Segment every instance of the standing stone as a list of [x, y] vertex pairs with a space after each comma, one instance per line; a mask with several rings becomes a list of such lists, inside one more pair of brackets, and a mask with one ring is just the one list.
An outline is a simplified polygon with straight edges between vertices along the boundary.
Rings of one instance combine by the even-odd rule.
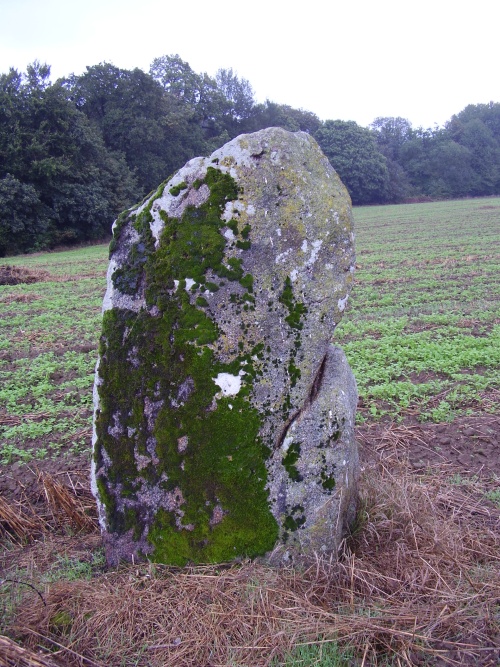
[[95, 407], [92, 479], [109, 564], [145, 558], [175, 565], [262, 556], [269, 562], [296, 561], [316, 552], [335, 553], [355, 506], [358, 457], [353, 431], [357, 393], [354, 379], [343, 352], [332, 344], [332, 335], [346, 305], [355, 265], [350, 198], [337, 175], [310, 135], [273, 128], [236, 138], [207, 158], [195, 158], [138, 206], [122, 213], [114, 226], [94, 395]]

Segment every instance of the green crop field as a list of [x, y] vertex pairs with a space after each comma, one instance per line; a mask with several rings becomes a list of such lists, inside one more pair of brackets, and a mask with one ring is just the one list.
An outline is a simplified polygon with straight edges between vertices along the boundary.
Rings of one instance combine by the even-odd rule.
[[356, 209], [358, 268], [352, 304], [337, 332], [336, 339], [345, 349], [357, 379], [362, 399], [361, 420], [386, 414], [399, 419], [410, 409], [420, 420], [451, 421], [456, 415], [479, 410], [493, 411], [498, 409], [500, 373], [500, 199], [485, 199]]
[[[500, 197], [447, 202], [355, 208], [357, 271], [351, 299], [333, 340], [345, 350], [357, 380], [360, 397], [357, 419], [364, 471], [358, 517], [339, 564], [320, 562], [304, 573], [276, 572], [257, 563], [240, 564], [227, 570], [209, 566], [181, 572], [143, 565], [106, 572], [99, 532], [78, 520], [78, 511], [94, 515], [87, 485], [92, 425], [92, 387], [100, 329], [108, 251], [105, 245], [0, 259], [0, 276], [17, 276], [19, 284], [0, 284], [0, 589], [0, 631], [30, 646], [50, 648], [60, 663], [103, 667], [214, 664], [232, 666], [327, 665], [499, 665], [500, 581], [498, 574], [500, 531]], [[74, 495], [74, 505], [68, 505], [61, 484]], [[383, 453], [375, 462], [366, 454]]]
[[[500, 378], [500, 198], [452, 202], [359, 208], [355, 210], [358, 269], [349, 307], [334, 337], [345, 350], [357, 380], [361, 399], [358, 422], [387, 416], [400, 421], [408, 413], [424, 421], [451, 421], [457, 414], [498, 410]], [[83, 249], [8, 259], [3, 264], [24, 268], [44, 281], [27, 284], [0, 286], [0, 460], [3, 464], [84, 452], [89, 448], [92, 384], [100, 326], [100, 314], [107, 264], [107, 248], [99, 245]]]

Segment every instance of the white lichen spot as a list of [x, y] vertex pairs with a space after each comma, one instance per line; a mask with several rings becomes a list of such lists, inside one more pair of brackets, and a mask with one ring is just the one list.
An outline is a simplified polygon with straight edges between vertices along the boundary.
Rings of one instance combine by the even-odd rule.
[[346, 295], [343, 299], [339, 299], [338, 302], [338, 308], [340, 312], [344, 311], [345, 308], [347, 304], [348, 299], [348, 295]]
[[131, 350], [130, 349], [127, 355], [127, 360], [134, 368], [138, 368], [140, 364], [140, 361], [138, 355], [138, 351], [139, 351], [137, 346], [133, 346]]
[[179, 453], [183, 453], [187, 449], [188, 443], [189, 441], [188, 436], [183, 436], [179, 438], [178, 437], [177, 443], [178, 441], [178, 449]]
[[285, 261], [287, 256], [292, 252], [292, 248], [290, 248], [284, 252], [277, 255], [275, 260], [276, 264], [277, 264], [281, 263]]
[[[185, 281], [186, 285], [184, 290], [189, 292], [189, 291], [196, 281], [190, 278], [186, 278]], [[176, 292], [178, 288], [181, 281], [174, 279], [174, 287]]]
[[286, 453], [289, 447], [292, 443], [293, 441], [293, 437], [289, 436], [286, 436], [284, 440], [282, 446], [282, 451]]
[[298, 275], [298, 271], [295, 269], [293, 269], [290, 274], [290, 280], [293, 282], [291, 283], [296, 282]]
[[159, 202], [154, 204], [152, 210], [152, 215], [153, 219], [150, 223], [151, 232], [155, 240], [155, 248], [157, 248], [159, 244], [161, 233], [164, 227], [164, 222], [160, 216], [159, 212], [160, 208]]
[[230, 222], [235, 216], [235, 214], [239, 214], [245, 210], [245, 205], [242, 201], [236, 200], [231, 200], [226, 203], [224, 211], [220, 218], [226, 222]]
[[277, 236], [281, 237], [282, 233], [281, 229], [279, 228], [277, 228], [276, 232]]
[[323, 240], [319, 239], [318, 239], [312, 242], [312, 249], [311, 254], [309, 258], [308, 263], [310, 265], [314, 264], [318, 256], [321, 247], [323, 243]]
[[216, 385], [220, 387], [221, 391], [224, 396], [236, 395], [241, 389], [242, 376], [246, 374], [241, 369], [238, 375], [234, 375], [227, 373], [219, 373], [217, 378], [212, 378]]
[[308, 244], [307, 240], [304, 240], [302, 244], [301, 249], [304, 253], [306, 253], [308, 248]]
[[121, 422], [120, 415], [117, 411], [112, 416], [114, 422], [113, 426], [108, 426], [108, 432], [113, 438], [118, 439], [121, 437], [124, 432], [123, 426]]
[[223, 234], [226, 239], [230, 241], [234, 241], [235, 240], [235, 236], [232, 230], [232, 229], [229, 228], [225, 230]]

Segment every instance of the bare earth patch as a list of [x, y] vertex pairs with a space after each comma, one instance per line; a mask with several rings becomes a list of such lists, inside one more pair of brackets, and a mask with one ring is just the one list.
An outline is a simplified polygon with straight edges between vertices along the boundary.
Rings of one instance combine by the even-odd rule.
[[398, 424], [390, 421], [368, 423], [358, 428], [358, 438], [365, 457], [370, 458], [373, 453], [386, 453], [390, 452], [407, 459], [409, 464], [415, 471], [424, 472], [427, 468], [446, 467], [452, 474], [479, 475], [485, 478], [500, 477], [500, 417], [495, 414], [483, 414], [460, 417], [449, 423], [420, 423], [417, 419], [409, 417], [402, 423]]
[[48, 271], [38, 269], [34, 269], [17, 266], [4, 265], [0, 267], [0, 285], [8, 285], [29, 284], [44, 281], [50, 275]]

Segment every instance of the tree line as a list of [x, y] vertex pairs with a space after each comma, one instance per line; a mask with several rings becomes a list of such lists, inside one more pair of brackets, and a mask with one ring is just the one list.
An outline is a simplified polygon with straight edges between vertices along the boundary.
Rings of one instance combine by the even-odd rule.
[[121, 211], [135, 203], [194, 156], [207, 155], [237, 135], [277, 125], [291, 131], [302, 130], [313, 135], [347, 187], [354, 204], [395, 203], [425, 198], [451, 198], [500, 194], [500, 103], [469, 105], [439, 129], [415, 128], [404, 118], [378, 118], [367, 128], [352, 121], [320, 120], [314, 113], [269, 101], [257, 103], [250, 83], [229, 69], [220, 69], [214, 77], [197, 73], [176, 54], [155, 58], [148, 73], [140, 69], [124, 70], [106, 62], [90, 67], [80, 76], [73, 75], [51, 82], [49, 65], [33, 62], [23, 74], [14, 69], [0, 76], [0, 256], [105, 238], [110, 232], [111, 223]]

